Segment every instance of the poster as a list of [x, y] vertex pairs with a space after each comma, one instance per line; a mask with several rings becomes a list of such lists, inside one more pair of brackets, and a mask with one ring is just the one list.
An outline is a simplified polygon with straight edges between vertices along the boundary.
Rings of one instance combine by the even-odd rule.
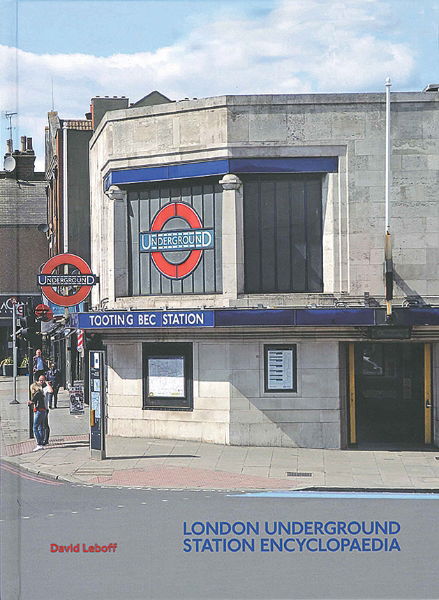
[[[438, 273], [438, 0], [380, 0], [3, 0], [1, 26], [0, 143], [7, 156], [0, 177], [0, 297], [34, 295], [38, 270], [50, 254], [69, 252], [88, 258], [99, 281], [82, 310], [98, 314], [101, 328], [86, 328], [85, 347], [103, 352], [102, 382], [93, 376], [89, 401], [106, 437], [108, 460], [96, 461], [89, 456], [89, 424], [70, 417], [84, 412], [82, 387], [61, 390], [58, 409], [49, 412], [53, 446], [35, 449], [28, 436], [27, 380], [18, 381], [20, 405], [10, 405], [12, 379], [0, 376], [0, 405], [4, 455], [1, 462], [1, 597], [7, 600], [74, 599], [94, 600], [391, 599], [437, 599], [438, 511], [439, 284]], [[70, 322], [44, 338], [48, 357], [55, 357], [69, 382], [87, 368], [69, 346]], [[211, 244], [140, 253], [139, 232], [159, 239], [192, 231], [214, 237]], [[0, 362], [9, 358], [10, 315], [0, 315]], [[386, 177], [386, 87], [391, 97], [390, 177]], [[152, 357], [147, 348], [171, 344], [174, 358]], [[383, 279], [385, 235], [391, 235], [393, 252]], [[146, 318], [167, 312], [169, 331]], [[372, 326], [390, 335], [371, 341], [368, 331]], [[208, 332], [202, 320], [209, 311], [216, 314]], [[114, 312], [120, 319], [118, 330], [106, 326]], [[143, 327], [125, 327], [136, 314]], [[412, 337], [397, 339], [396, 324]], [[190, 347], [183, 361], [177, 345]]]
[[84, 414], [84, 389], [83, 385], [75, 385], [69, 387], [70, 409], [70, 414], [77, 415]]
[[185, 397], [184, 361], [184, 357], [178, 357], [162, 358], [158, 357], [154, 358], [150, 357], [148, 360], [148, 388], [150, 396], [169, 397]]

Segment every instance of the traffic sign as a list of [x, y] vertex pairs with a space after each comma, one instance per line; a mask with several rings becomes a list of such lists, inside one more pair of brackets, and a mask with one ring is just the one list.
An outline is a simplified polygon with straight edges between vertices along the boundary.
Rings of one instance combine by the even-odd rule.
[[[38, 276], [38, 282], [45, 297], [54, 304], [66, 307], [73, 306], [80, 303], [90, 294], [92, 286], [98, 281], [97, 276], [93, 275], [89, 266], [83, 258], [69, 253], [63, 253], [55, 256], [48, 260], [42, 268], [41, 272]], [[62, 265], [72, 266], [80, 274], [52, 274], [55, 269]], [[71, 295], [63, 295], [59, 293], [54, 288], [60, 286], [80, 288]]]
[[50, 308], [50, 307], [44, 304], [38, 304], [35, 309], [34, 311], [36, 318], [41, 320], [41, 321], [45, 322], [49, 321], [53, 319], [53, 312]]

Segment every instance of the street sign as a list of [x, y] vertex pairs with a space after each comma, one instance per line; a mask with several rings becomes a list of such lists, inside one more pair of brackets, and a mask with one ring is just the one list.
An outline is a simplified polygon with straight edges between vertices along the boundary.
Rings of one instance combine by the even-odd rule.
[[34, 311], [36, 318], [41, 320], [41, 321], [45, 322], [49, 321], [53, 319], [53, 313], [49, 306], [48, 306], [44, 304], [38, 304], [35, 309]]
[[[78, 304], [84, 300], [90, 293], [92, 287], [98, 280], [97, 276], [93, 275], [89, 266], [83, 258], [69, 253], [63, 253], [55, 256], [48, 260], [42, 268], [41, 272], [38, 276], [38, 283], [41, 287], [42, 292], [49, 301], [59, 306], [68, 307]], [[54, 269], [63, 265], [72, 267], [80, 273], [78, 274], [53, 274]], [[78, 288], [73, 294], [67, 295], [62, 295], [55, 288], [61, 287]]]

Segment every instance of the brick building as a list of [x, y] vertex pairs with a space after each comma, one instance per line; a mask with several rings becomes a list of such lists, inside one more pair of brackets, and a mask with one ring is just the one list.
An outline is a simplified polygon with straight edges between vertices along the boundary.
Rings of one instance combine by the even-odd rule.
[[37, 283], [37, 274], [41, 265], [48, 259], [47, 240], [43, 232], [38, 230], [38, 226], [47, 224], [47, 209], [46, 186], [44, 173], [35, 171], [35, 155], [32, 145], [32, 139], [22, 136], [20, 150], [12, 150], [12, 140], [8, 140], [8, 146], [5, 158], [11, 160], [9, 170], [0, 171], [0, 348], [0, 358], [12, 355], [12, 350], [8, 348], [9, 336], [12, 331], [12, 309], [11, 298], [16, 297], [24, 300], [30, 296], [41, 297]]

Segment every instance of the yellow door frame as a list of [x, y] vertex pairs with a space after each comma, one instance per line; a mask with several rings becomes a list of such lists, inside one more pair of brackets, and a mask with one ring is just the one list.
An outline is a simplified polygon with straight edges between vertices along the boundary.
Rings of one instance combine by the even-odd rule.
[[425, 444], [432, 444], [432, 368], [431, 370], [432, 362], [432, 351], [431, 344], [425, 342], [424, 347], [424, 440]]
[[348, 343], [348, 366], [349, 388], [349, 444], [357, 444], [356, 418], [356, 401], [355, 378], [355, 346], [353, 342]]
[[[430, 343], [425, 343], [424, 346], [424, 436], [424, 444], [432, 444], [432, 348]], [[351, 341], [348, 345], [348, 352], [349, 408], [349, 444], [357, 444], [356, 416], [356, 398], [355, 375], [355, 344]]]

